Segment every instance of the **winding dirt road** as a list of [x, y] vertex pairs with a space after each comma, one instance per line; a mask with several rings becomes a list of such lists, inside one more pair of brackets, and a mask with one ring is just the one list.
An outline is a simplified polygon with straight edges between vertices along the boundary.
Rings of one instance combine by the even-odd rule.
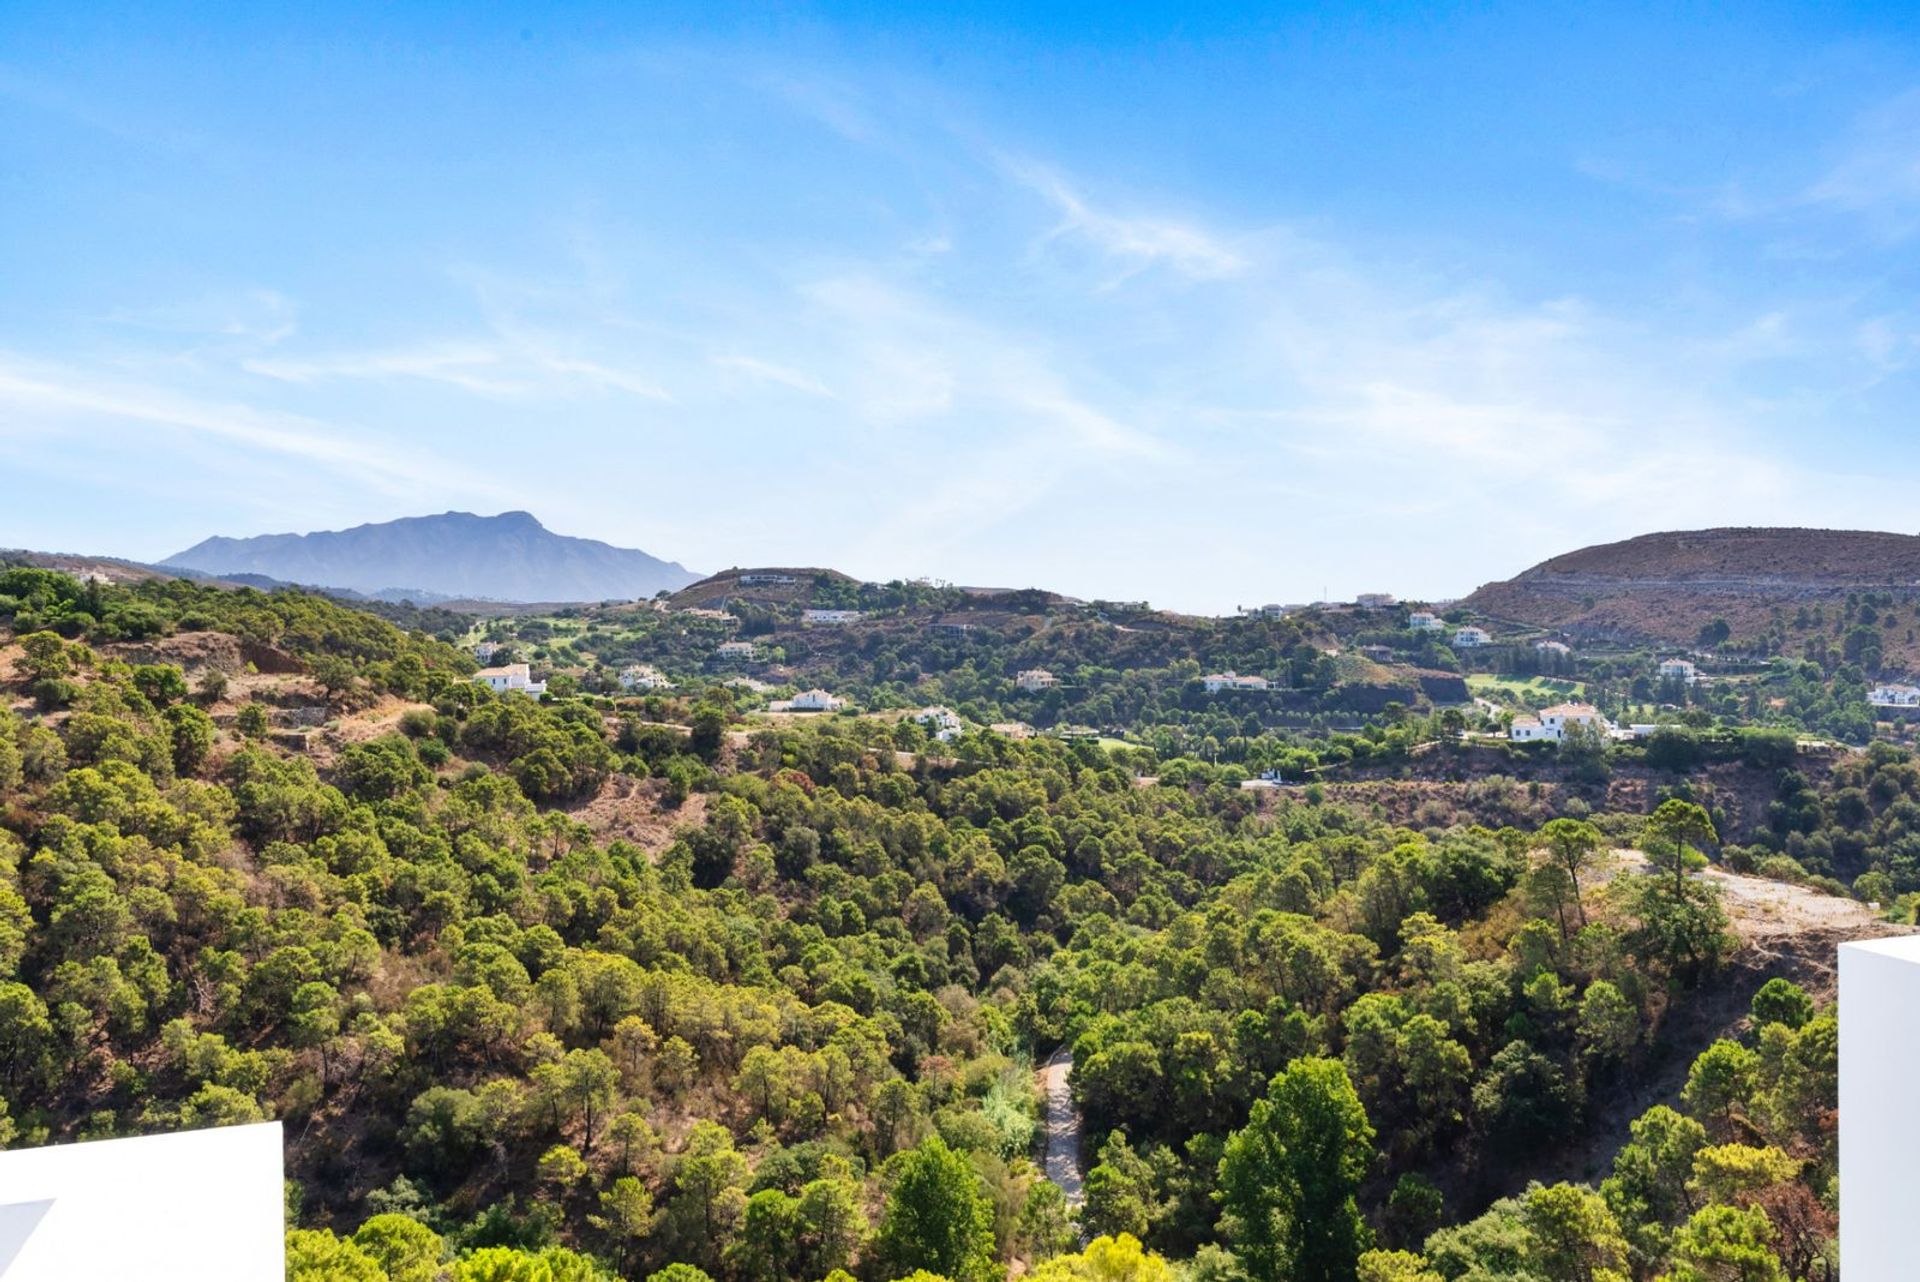
[[1076, 1210], [1085, 1202], [1079, 1154], [1081, 1119], [1074, 1107], [1069, 1086], [1073, 1060], [1069, 1050], [1062, 1046], [1046, 1061], [1041, 1073], [1046, 1105], [1044, 1171], [1045, 1177], [1062, 1189], [1069, 1208]]

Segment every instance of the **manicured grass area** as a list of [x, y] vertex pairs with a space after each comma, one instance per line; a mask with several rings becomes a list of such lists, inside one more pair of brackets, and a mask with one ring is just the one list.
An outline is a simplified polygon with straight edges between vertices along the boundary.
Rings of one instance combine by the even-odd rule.
[[1490, 674], [1469, 674], [1466, 679], [1469, 689], [1476, 695], [1498, 700], [1531, 701], [1543, 698], [1577, 698], [1585, 695], [1585, 684], [1578, 681], [1545, 678]]

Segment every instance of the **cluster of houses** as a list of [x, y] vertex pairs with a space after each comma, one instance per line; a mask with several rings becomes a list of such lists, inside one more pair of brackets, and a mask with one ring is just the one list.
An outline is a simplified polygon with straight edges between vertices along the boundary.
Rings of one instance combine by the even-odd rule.
[[655, 690], [669, 687], [672, 683], [666, 675], [651, 665], [639, 664], [631, 664], [622, 669], [618, 677], [621, 687], [628, 690]]
[[964, 730], [962, 719], [952, 710], [942, 705], [923, 709], [913, 715], [913, 719], [926, 727], [935, 741], [945, 743], [957, 738]]
[[845, 626], [859, 621], [863, 616], [862, 611], [841, 609], [808, 608], [803, 611], [802, 620], [807, 624], [833, 626]]

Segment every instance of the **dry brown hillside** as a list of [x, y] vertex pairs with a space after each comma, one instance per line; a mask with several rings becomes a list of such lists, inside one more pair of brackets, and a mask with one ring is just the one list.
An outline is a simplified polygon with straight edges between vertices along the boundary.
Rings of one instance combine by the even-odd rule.
[[[1511, 579], [1486, 585], [1467, 598], [1466, 605], [1492, 618], [1559, 630], [1578, 636], [1691, 644], [1704, 624], [1726, 618], [1736, 645], [1771, 631], [1793, 634], [1807, 630], [1793, 622], [1802, 608], [1824, 607], [1829, 632], [1834, 611], [1829, 607], [1853, 594], [1879, 593], [1909, 604], [1920, 598], [1920, 537], [1895, 533], [1783, 528], [1729, 528], [1650, 534], [1621, 542], [1585, 548], [1538, 564]], [[1888, 629], [1884, 649], [1890, 660], [1920, 657], [1903, 616], [1900, 627]]]

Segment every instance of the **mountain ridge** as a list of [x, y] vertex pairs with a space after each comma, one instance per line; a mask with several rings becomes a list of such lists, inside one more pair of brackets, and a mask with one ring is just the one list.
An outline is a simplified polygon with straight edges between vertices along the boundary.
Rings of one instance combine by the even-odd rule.
[[637, 598], [686, 586], [700, 577], [682, 566], [639, 550], [553, 533], [529, 512], [517, 510], [486, 516], [458, 511], [361, 524], [344, 530], [269, 534], [240, 538], [214, 536], [160, 561], [157, 567], [223, 576], [252, 575], [381, 597], [408, 594], [518, 602], [574, 602]]

